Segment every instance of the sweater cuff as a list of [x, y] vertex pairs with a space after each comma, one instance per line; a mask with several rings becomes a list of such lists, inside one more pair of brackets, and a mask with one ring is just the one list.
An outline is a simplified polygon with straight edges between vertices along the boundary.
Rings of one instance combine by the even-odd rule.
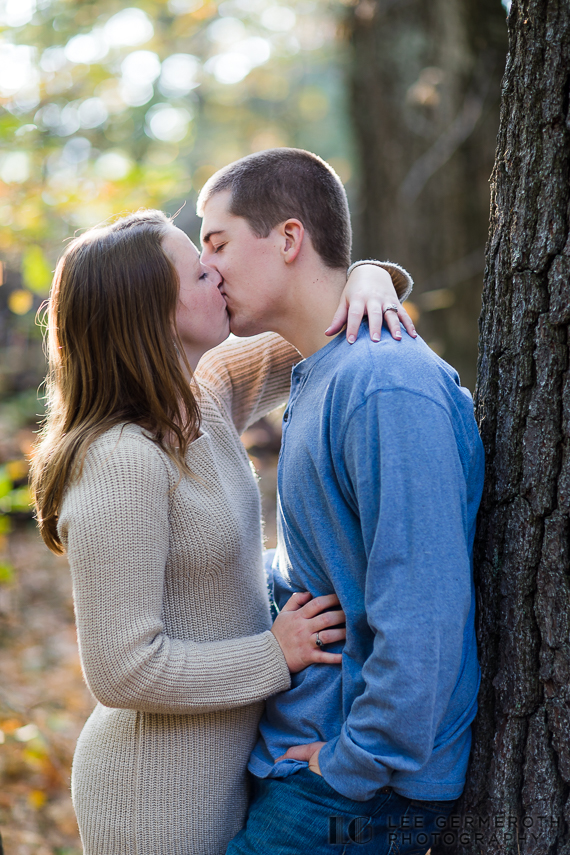
[[319, 754], [319, 764], [323, 777], [332, 788], [342, 795], [355, 801], [367, 801], [375, 797], [379, 789], [389, 784], [393, 771], [377, 760], [369, 753], [356, 744], [350, 737], [346, 723], [342, 729], [340, 736], [326, 743], [322, 748]]
[[404, 268], [397, 264], [389, 261], [380, 261], [372, 259], [355, 261], [347, 270], [347, 278], [356, 267], [364, 265], [370, 265], [382, 267], [391, 275], [392, 281], [400, 302], [402, 302], [408, 298], [413, 288], [413, 281], [411, 276]]
[[267, 640], [270, 654], [275, 662], [275, 686], [270, 694], [275, 694], [289, 689], [291, 685], [291, 674], [281, 647], [276, 637], [271, 630], [267, 630], [263, 635]]

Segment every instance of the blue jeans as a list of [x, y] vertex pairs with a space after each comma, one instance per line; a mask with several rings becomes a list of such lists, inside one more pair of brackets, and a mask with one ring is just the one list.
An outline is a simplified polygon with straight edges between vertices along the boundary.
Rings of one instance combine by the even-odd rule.
[[226, 855], [424, 855], [444, 832], [446, 821], [454, 805], [455, 801], [418, 801], [409, 799], [386, 787], [371, 801], [358, 802], [340, 795], [320, 776], [306, 768], [285, 778], [254, 779], [253, 794], [246, 826], [229, 844]]

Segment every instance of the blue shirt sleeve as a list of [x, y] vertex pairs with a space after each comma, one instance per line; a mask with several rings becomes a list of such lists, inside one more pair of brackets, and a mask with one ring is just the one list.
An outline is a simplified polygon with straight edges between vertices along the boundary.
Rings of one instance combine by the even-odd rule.
[[359, 516], [367, 560], [365, 599], [366, 618], [374, 637], [372, 653], [363, 665], [364, 689], [354, 702], [339, 736], [321, 749], [320, 764], [324, 778], [335, 790], [353, 799], [370, 800], [382, 786], [389, 784], [393, 770], [419, 771], [437, 747], [434, 742], [460, 674], [464, 634], [471, 605], [471, 569], [467, 528], [466, 483], [457, 440], [447, 411], [435, 401], [406, 389], [374, 391], [351, 416], [338, 452], [340, 481], [347, 500]]

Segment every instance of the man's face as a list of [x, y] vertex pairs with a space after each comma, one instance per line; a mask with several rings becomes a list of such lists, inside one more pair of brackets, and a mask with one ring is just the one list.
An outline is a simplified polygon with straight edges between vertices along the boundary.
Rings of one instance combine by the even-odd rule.
[[244, 218], [232, 215], [228, 209], [231, 199], [231, 191], [224, 191], [213, 195], [205, 205], [201, 230], [202, 262], [218, 271], [224, 280], [220, 290], [225, 298], [230, 318], [230, 330], [238, 336], [248, 336], [274, 329], [274, 318], [279, 311], [279, 303], [284, 287], [283, 274], [285, 266], [281, 254], [282, 241], [277, 230], [273, 230], [267, 238], [258, 238]]

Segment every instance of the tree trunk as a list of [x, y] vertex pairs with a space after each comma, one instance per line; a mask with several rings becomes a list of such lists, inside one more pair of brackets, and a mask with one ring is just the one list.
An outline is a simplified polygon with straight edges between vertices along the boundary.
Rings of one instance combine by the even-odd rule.
[[570, 515], [570, 381], [567, 340], [570, 317], [570, 231], [568, 219], [570, 146], [568, 93], [570, 76], [570, 3], [560, 0], [514, 0], [509, 18], [510, 51], [503, 83], [503, 98], [492, 190], [491, 219], [482, 310], [476, 408], [487, 457], [487, 473], [476, 548], [476, 582], [478, 590], [478, 637], [483, 678], [468, 781], [463, 803], [463, 818], [474, 817], [473, 827], [453, 852], [464, 854], [562, 855], [570, 852], [570, 600], [569, 555]]
[[[514, 0], [509, 18], [510, 51], [503, 84], [503, 98], [492, 190], [491, 219], [481, 321], [476, 409], [487, 456], [487, 474], [476, 547], [476, 582], [478, 593], [478, 631], [482, 681], [467, 787], [458, 813], [432, 849], [433, 855], [570, 855], [570, 379], [567, 336], [570, 319], [570, 230], [569, 219], [570, 113], [570, 2], [562, 0]], [[418, 279], [475, 250], [482, 235], [478, 211], [484, 195], [480, 176], [485, 156], [476, 135], [492, 125], [492, 110], [481, 115], [470, 136], [439, 169], [429, 174], [447, 131], [470, 84], [474, 102], [484, 102], [485, 87], [495, 88], [492, 54], [497, 3], [478, 2], [479, 20], [470, 32], [460, 22], [475, 19], [470, 1], [361, 0], [354, 13], [354, 42], [358, 51], [354, 76], [355, 112], [367, 182], [365, 193], [365, 253], [388, 253], [409, 266]], [[421, 93], [412, 81], [425, 82], [424, 113], [426, 132], [432, 122], [431, 156], [412, 126]], [[427, 65], [443, 69], [438, 104], [430, 111]], [[427, 40], [437, 18], [446, 36], [439, 47]], [[475, 157], [470, 187], [465, 166], [468, 157]]]
[[460, 371], [463, 381], [474, 389], [478, 330], [474, 322], [479, 313], [489, 206], [489, 184], [498, 127], [500, 83], [507, 47], [505, 12], [499, 0], [362, 0], [349, 12], [348, 25], [353, 51], [351, 66], [351, 103], [363, 177], [361, 213], [356, 212], [359, 257], [390, 257], [407, 267], [416, 281], [413, 299], [421, 313], [419, 328], [422, 335]]

